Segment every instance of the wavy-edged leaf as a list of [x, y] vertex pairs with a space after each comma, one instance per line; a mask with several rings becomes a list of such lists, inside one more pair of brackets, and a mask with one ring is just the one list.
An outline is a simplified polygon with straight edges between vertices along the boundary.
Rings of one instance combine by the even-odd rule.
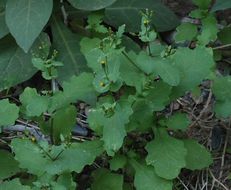
[[116, 1], [117, 0], [68, 0], [71, 4], [74, 7], [78, 9], [87, 10], [91, 11], [96, 10], [102, 9], [110, 5]]
[[217, 116], [225, 118], [230, 116], [231, 114], [231, 90], [230, 92], [231, 84], [231, 77], [229, 76], [225, 76], [227, 77], [221, 77], [215, 78], [213, 85], [212, 90], [216, 98], [215, 111]]
[[141, 164], [134, 160], [130, 160], [131, 164], [134, 168], [135, 170], [135, 177], [134, 184], [137, 190], [154, 190], [152, 189], [159, 190], [172, 190], [172, 181], [164, 179], [160, 177], [156, 174], [155, 169], [151, 166], [147, 166], [143, 164]]
[[14, 104], [9, 103], [9, 100], [7, 99], [3, 99], [5, 100], [0, 100], [0, 126], [5, 126], [12, 125], [16, 122], [15, 121], [19, 116], [19, 108]]
[[175, 97], [183, 95], [186, 91], [189, 91], [193, 89], [202, 82], [202, 80], [209, 78], [209, 77], [213, 70], [215, 63], [213, 59], [213, 56], [211, 52], [208, 52], [211, 50], [202, 47], [198, 47], [192, 50], [187, 48], [181, 48], [176, 51], [172, 58], [173, 58], [173, 65], [179, 72], [180, 78], [180, 82], [178, 86], [173, 88], [174, 95]]
[[93, 172], [93, 176], [94, 180], [91, 186], [91, 189], [94, 190], [123, 190], [123, 176], [118, 174], [112, 173], [109, 170], [102, 168]]
[[176, 178], [179, 174], [181, 169], [185, 167], [186, 165], [185, 156], [186, 158], [187, 150], [184, 146], [184, 143], [181, 141], [169, 136], [166, 130], [167, 129], [160, 129], [155, 131], [155, 139], [147, 144], [145, 148], [147, 150], [148, 154], [146, 158], [146, 161], [148, 165], [150, 165], [154, 166], [157, 175], [166, 179], [172, 179]]
[[194, 140], [186, 139], [188, 140], [184, 140], [184, 144], [186, 149], [187, 149], [186, 162], [186, 168], [192, 170], [197, 170], [202, 169], [209, 166], [212, 162], [212, 158], [211, 155], [207, 149]]
[[28, 51], [36, 39], [37, 38], [48, 21], [52, 12], [53, 5], [53, 1], [51, 0], [19, 0], [21, 1], [15, 0], [8, 0], [6, 6], [6, 23], [9, 29], [11, 34], [13, 35], [16, 40], [17, 44], [26, 52], [28, 52]]
[[14, 175], [21, 170], [19, 169], [18, 165], [18, 162], [14, 159], [13, 154], [5, 150], [0, 150], [0, 169], [1, 167], [0, 174], [0, 180], [2, 180], [6, 178], [10, 177]]
[[25, 186], [21, 184], [19, 179], [17, 178], [14, 179], [10, 181], [6, 181], [0, 184], [1, 188], [0, 189], [5, 190], [17, 189], [18, 190], [31, 190], [31, 189], [29, 186]]
[[59, 51], [58, 52], [57, 60], [63, 62], [64, 66], [58, 68], [58, 70], [59, 74], [58, 79], [62, 82], [67, 79], [74, 75], [78, 75], [82, 72], [90, 70], [87, 67], [86, 62], [84, 57], [80, 51], [80, 46], [79, 44], [81, 40], [81, 37], [76, 34], [72, 33], [63, 23], [60, 19], [54, 16], [55, 17], [52, 17], [52, 28], [53, 40], [54, 48]]
[[21, 102], [26, 115], [30, 117], [36, 116], [40, 116], [43, 113], [48, 109], [49, 98], [46, 96], [41, 96], [37, 93], [36, 89], [30, 88], [28, 86], [20, 96], [20, 100]]

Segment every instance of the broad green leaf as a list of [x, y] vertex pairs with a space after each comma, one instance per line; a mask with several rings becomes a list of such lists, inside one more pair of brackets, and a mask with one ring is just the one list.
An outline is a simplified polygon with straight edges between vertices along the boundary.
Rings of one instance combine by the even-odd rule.
[[231, 108], [230, 110], [231, 102], [231, 94], [230, 90], [231, 86], [231, 78], [230, 76], [226, 76], [226, 77], [215, 78], [212, 88], [212, 90], [214, 94], [216, 99], [215, 110], [217, 116], [219, 117], [223, 117], [225, 118], [230, 116], [231, 114]]
[[101, 135], [103, 134], [103, 126], [102, 121], [104, 118], [104, 114], [102, 110], [98, 109], [90, 109], [89, 112], [87, 119], [87, 121], [89, 124], [89, 126], [96, 134]]
[[152, 88], [150, 88], [147, 92], [147, 96], [146, 94], [145, 98], [147, 102], [150, 106], [153, 112], [154, 111], [160, 111], [164, 109], [166, 105], [168, 105], [170, 101], [170, 98], [169, 98], [171, 91], [171, 86], [161, 81], [159, 82], [155, 82]]
[[106, 56], [103, 51], [98, 48], [99, 47], [91, 49], [90, 50], [91, 45], [89, 44], [93, 43], [98, 43], [96, 39], [92, 39], [94, 40], [89, 41], [91, 40], [84, 40], [80, 42], [82, 42], [81, 45], [84, 43], [89, 43], [88, 47], [85, 47], [81, 46], [84, 48], [89, 50], [85, 52], [84, 51], [84, 55], [87, 61], [87, 63], [88, 67], [92, 69], [94, 72], [98, 72], [103, 69], [102, 68], [102, 67], [100, 62], [105, 60], [102, 59], [105, 59]]
[[31, 61], [32, 57], [32, 53], [40, 56], [40, 52], [39, 48], [42, 44], [43, 43], [47, 43], [48, 37], [43, 32], [36, 41], [33, 46], [30, 53], [24, 53], [16, 44], [14, 40], [14, 39], [9, 36], [7, 36], [4, 38], [0, 40], [0, 69], [1, 73], [0, 78], [0, 91], [11, 87], [22, 82], [27, 80], [33, 76], [37, 70], [32, 64]]
[[93, 172], [93, 176], [94, 180], [91, 186], [91, 189], [94, 190], [123, 190], [123, 176], [118, 174], [112, 173], [109, 170], [102, 168]]
[[190, 123], [190, 122], [186, 114], [184, 113], [176, 113], [174, 114], [167, 119], [164, 119], [162, 124], [163, 124], [169, 128], [169, 129], [178, 130], [183, 130], [183, 131], [187, 129], [187, 128]]
[[26, 115], [30, 117], [37, 116], [39, 116], [45, 112], [48, 108], [49, 101], [49, 97], [47, 96], [41, 96], [37, 93], [36, 89], [30, 88], [28, 86], [20, 96], [20, 100], [22, 104], [22, 106], [24, 110]]
[[48, 164], [51, 164], [52, 161], [51, 160], [39, 147], [39, 146], [27, 139], [13, 139], [11, 143], [11, 147], [13, 151], [15, 154], [15, 159], [19, 162], [19, 166], [20, 168], [27, 169], [29, 173], [37, 175], [42, 175], [44, 172]]
[[187, 151], [184, 146], [184, 143], [181, 141], [169, 136], [166, 130], [167, 129], [159, 129], [155, 131], [155, 139], [147, 144], [145, 148], [147, 150], [148, 154], [146, 158], [146, 161], [148, 165], [150, 165], [154, 166], [157, 175], [163, 178], [168, 179], [172, 179], [176, 178], [179, 174], [181, 169], [185, 167], [186, 165], [185, 156], [186, 158]]
[[153, 60], [154, 64], [154, 73], [160, 76], [163, 80], [165, 82], [171, 86], [177, 86], [179, 84], [180, 80], [180, 76], [178, 71], [171, 63], [171, 62], [166, 59], [164, 59], [158, 58], [160, 59], [155, 59]]
[[78, 173], [87, 165], [93, 163], [96, 157], [100, 155], [103, 151], [103, 143], [100, 141], [88, 141], [81, 143], [73, 143], [69, 146], [64, 149], [62, 145], [60, 146], [54, 146], [44, 145], [40, 144], [40, 145], [34, 143], [27, 139], [14, 139], [11, 143], [12, 150], [15, 154], [15, 159], [19, 162], [19, 166], [28, 170], [29, 173], [37, 175], [47, 174], [53, 175], [60, 174], [67, 171], [71, 172], [74, 171]]
[[218, 34], [218, 38], [222, 43], [223, 44], [231, 44], [231, 27], [226, 27], [222, 29]]
[[223, 10], [231, 8], [231, 1], [227, 0], [216, 0], [216, 2], [213, 6], [211, 10], [213, 12], [221, 10]]
[[136, 65], [135, 66], [132, 60], [129, 60], [132, 59], [133, 59], [133, 53], [128, 53], [129, 59], [128, 58], [122, 55], [120, 58], [121, 58], [120, 73], [121, 78], [123, 79], [126, 85], [135, 87], [138, 92], [141, 92], [143, 88], [145, 81], [145, 74], [138, 69]]
[[123, 155], [118, 154], [116, 155], [109, 161], [110, 165], [110, 169], [114, 171], [116, 171], [121, 168], [125, 168], [123, 167], [125, 166], [127, 162], [127, 158]]
[[63, 82], [63, 92], [58, 92], [53, 95], [51, 99], [51, 104], [49, 108], [49, 112], [53, 112], [55, 110], [66, 106], [71, 103], [73, 103], [77, 101], [83, 101], [91, 105], [93, 105], [96, 103], [97, 95], [92, 84], [93, 79], [93, 75], [90, 73], [83, 73], [78, 76], [73, 76], [68, 80], [70, 81]]
[[18, 162], [15, 160], [14, 159], [13, 154], [5, 150], [0, 150], [0, 169], [1, 167], [0, 174], [0, 180], [2, 180], [6, 178], [8, 178], [14, 175], [18, 172], [20, 171], [20, 170], [18, 166]]
[[187, 48], [181, 48], [176, 51], [172, 58], [173, 58], [173, 64], [174, 68], [178, 69], [180, 76], [180, 82], [178, 86], [173, 88], [174, 95], [175, 97], [183, 95], [186, 91], [189, 91], [193, 89], [203, 81], [201, 80], [207, 79], [212, 72], [213, 70], [214, 64], [213, 55], [208, 51], [210, 50], [200, 47], [196, 48], [192, 50]]
[[187, 41], [191, 41], [196, 36], [198, 31], [197, 30], [197, 26], [193, 24], [189, 23], [182, 23], [181, 25], [176, 28], [177, 32], [175, 36], [176, 43], [177, 42], [183, 42], [187, 40]]
[[87, 10], [91, 11], [96, 10], [102, 9], [110, 5], [116, 1], [117, 0], [93, 0], [95, 1], [89, 0], [68, 0], [71, 4], [74, 7], [78, 9]]
[[54, 48], [59, 51], [58, 52], [57, 60], [63, 62], [64, 66], [58, 68], [58, 72], [59, 74], [58, 79], [62, 82], [68, 79], [73, 75], [77, 75], [84, 71], [88, 71], [89, 70], [87, 67], [86, 62], [83, 55], [82, 55], [80, 51], [80, 47], [79, 43], [81, 39], [81, 37], [76, 34], [72, 33], [63, 23], [62, 21], [55, 17], [52, 17], [52, 28], [53, 40]]
[[143, 11], [148, 8], [149, 10], [154, 12], [152, 20], [152, 23], [158, 31], [165, 31], [170, 30], [176, 27], [179, 23], [179, 21], [174, 13], [159, 1], [147, 0], [143, 1], [137, 0], [117, 0], [115, 3], [105, 9], [106, 21], [108, 23], [113, 26], [118, 27], [124, 24], [126, 25], [126, 30], [130, 32], [139, 32], [142, 14], [141, 16], [140, 12]]
[[186, 168], [192, 170], [199, 170], [209, 166], [212, 162], [212, 158], [211, 155], [207, 149], [206, 151], [206, 148], [198, 143], [194, 140], [191, 140], [187, 139], [189, 140], [184, 140], [184, 144], [186, 149], [187, 149], [186, 162]]
[[153, 127], [153, 121], [154, 119], [153, 114], [152, 107], [149, 102], [148, 102], [144, 99], [138, 99], [133, 103], [132, 107], [133, 113], [130, 118], [130, 121], [126, 126], [127, 133], [128, 132], [135, 130], [140, 131], [145, 131]]
[[0, 184], [0, 189], [3, 190], [11, 190], [15, 189], [20, 190], [30, 190], [32, 189], [28, 186], [25, 186], [21, 184], [19, 179], [18, 178], [14, 178], [16, 179], [13, 179], [9, 181], [5, 181], [1, 183]]
[[68, 172], [66, 173], [64, 173], [58, 177], [57, 182], [59, 184], [63, 186], [63, 187], [68, 189], [69, 190], [75, 190], [76, 188], [76, 184], [73, 180], [72, 174]]
[[18, 117], [19, 117], [19, 109], [15, 104], [11, 104], [8, 99], [3, 99], [5, 100], [0, 100], [0, 126], [4, 126], [13, 125]]
[[230, 117], [231, 113], [231, 100], [227, 100], [225, 101], [217, 101], [215, 105], [215, 112], [217, 117], [226, 118]]
[[197, 37], [199, 42], [199, 44], [203, 45], [207, 45], [210, 41], [214, 41], [216, 40], [218, 31], [216, 18], [214, 16], [210, 15], [209, 16], [203, 19], [202, 20], [202, 30], [201, 34]]
[[7, 0], [6, 9], [6, 23], [9, 29], [11, 34], [13, 35], [16, 40], [17, 44], [26, 52], [28, 52], [28, 51], [36, 39], [37, 38], [48, 21], [52, 12], [53, 5], [53, 1], [51, 0], [39, 0], [41, 1], [33, 0], [20, 0], [22, 1], [14, 0]]
[[97, 11], [99, 12], [92, 12], [88, 17], [88, 22], [87, 20], [88, 24], [87, 29], [89, 29], [96, 32], [104, 34], [108, 32], [108, 30], [105, 26], [101, 24], [103, 20], [104, 15], [103, 12], [99, 11], [101, 12]]
[[129, 118], [130, 116], [133, 112], [129, 104], [123, 107], [121, 107], [118, 105], [114, 111], [114, 114], [110, 117], [105, 117], [103, 121], [102, 120], [103, 128], [103, 136], [102, 138], [104, 142], [104, 145], [105, 149], [110, 156], [114, 155], [115, 152], [118, 151], [121, 146], [122, 146], [125, 135], [126, 137], [125, 123], [126, 125], [129, 121]]
[[78, 76], [72, 76], [69, 81], [67, 81], [63, 83], [63, 87], [64, 95], [69, 98], [73, 101], [75, 102], [76, 100], [83, 101], [84, 101], [89, 104], [94, 105], [96, 101], [97, 95], [92, 84], [93, 80], [93, 75], [90, 73], [83, 73]]
[[2, 0], [0, 3], [0, 27], [1, 25], [0, 30], [0, 39], [2, 38], [9, 33], [9, 30], [5, 22], [5, 8], [6, 0]]
[[211, 3], [211, 0], [193, 0], [193, 3], [199, 7], [201, 9], [208, 9]]
[[57, 160], [54, 161], [51, 165], [47, 166], [46, 171], [52, 175], [62, 173], [63, 171], [67, 171], [71, 172], [74, 171], [78, 173], [80, 173], [85, 166], [93, 163], [97, 156], [100, 156], [103, 152], [103, 144], [101, 141], [95, 140], [93, 141], [86, 141], [82, 143], [73, 143], [66, 149], [60, 155]]
[[164, 179], [158, 176], [152, 166], [147, 166], [143, 164], [141, 164], [134, 160], [132, 160], [131, 163], [134, 168], [136, 172], [135, 175], [134, 184], [137, 190], [154, 190], [152, 189], [159, 190], [172, 190], [172, 181]]
[[137, 55], [135, 63], [136, 63], [136, 64], [144, 73], [149, 74], [153, 73], [154, 71], [155, 66], [155, 62], [153, 58], [148, 55], [145, 51], [142, 51]]
[[56, 143], [60, 141], [60, 135], [62, 135], [67, 138], [70, 138], [71, 134], [71, 132], [76, 123], [76, 116], [77, 112], [75, 106], [71, 105], [69, 106], [61, 109], [57, 111], [53, 117], [53, 128], [52, 135]]

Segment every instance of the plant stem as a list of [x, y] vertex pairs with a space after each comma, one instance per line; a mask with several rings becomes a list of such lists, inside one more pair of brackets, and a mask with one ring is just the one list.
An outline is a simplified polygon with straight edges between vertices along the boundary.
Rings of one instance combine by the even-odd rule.
[[212, 48], [214, 50], [223, 49], [224, 48], [231, 47], [231, 44], [227, 44], [223, 45]]

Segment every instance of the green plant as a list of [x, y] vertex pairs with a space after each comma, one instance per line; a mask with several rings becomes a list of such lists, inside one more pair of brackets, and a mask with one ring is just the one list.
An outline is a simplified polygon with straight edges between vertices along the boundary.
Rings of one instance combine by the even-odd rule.
[[[19, 96], [19, 104], [7, 99], [0, 100], [0, 126], [5, 129], [14, 124], [19, 117], [37, 123], [42, 134], [48, 136], [41, 141], [25, 131], [23, 138], [15, 138], [10, 143], [11, 152], [4, 150], [0, 150], [0, 166], [4, 168], [0, 170], [0, 180], [4, 180], [0, 185], [4, 189], [76, 189], [78, 185], [77, 175], [87, 168], [91, 176], [91, 189], [109, 189], [118, 190], [122, 189], [153, 190], [172, 190], [173, 182], [184, 168], [191, 170], [199, 170], [209, 166], [212, 162], [212, 158], [209, 152], [195, 140], [182, 137], [190, 122], [186, 114], [178, 111], [167, 118], [166, 109], [170, 103], [187, 92], [194, 91], [206, 79], [213, 81], [212, 90], [217, 100], [215, 110], [217, 117], [229, 117], [231, 113], [231, 95], [229, 89], [231, 82], [230, 76], [220, 77], [215, 76], [215, 65], [213, 49], [219, 31], [214, 13], [210, 10], [219, 10], [218, 4], [214, 9], [210, 9], [211, 1], [193, 0], [198, 8], [190, 13], [191, 17], [202, 20], [201, 27], [191, 23], [184, 23], [180, 25], [175, 15], [159, 1], [138, 1], [112, 0], [90, 1], [68, 0], [69, 3], [49, 0], [25, 0], [21, 1], [7, 0], [0, 3], [1, 10], [0, 24], [5, 26], [0, 31], [0, 70], [3, 74], [0, 86], [1, 91], [8, 89], [28, 79], [38, 71], [42, 71], [42, 77], [49, 81], [58, 82], [62, 88], [55, 90], [51, 87], [44, 92], [28, 86]], [[77, 108], [75, 102], [84, 102], [90, 106], [87, 122], [94, 135], [91, 141], [75, 142], [71, 139], [71, 132], [76, 123]], [[158, 32], [176, 28], [175, 43], [170, 46], [161, 41]], [[78, 34], [72, 33], [65, 24], [67, 20], [67, 14], [72, 18], [70, 25]], [[50, 37], [45, 32], [50, 29], [52, 33]], [[105, 9], [105, 14], [99, 9]], [[118, 31], [112, 28], [118, 26]], [[190, 45], [194, 41], [195, 47]], [[126, 14], [128, 18], [120, 14]], [[84, 23], [86, 17], [88, 22]]]

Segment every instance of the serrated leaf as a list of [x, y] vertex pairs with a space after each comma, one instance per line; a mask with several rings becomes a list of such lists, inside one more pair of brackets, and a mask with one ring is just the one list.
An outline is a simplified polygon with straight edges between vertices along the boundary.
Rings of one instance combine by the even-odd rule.
[[185, 155], [186, 157], [187, 151], [184, 146], [184, 143], [181, 141], [169, 136], [166, 130], [167, 129], [159, 129], [155, 131], [155, 139], [147, 144], [145, 148], [147, 150], [148, 154], [146, 158], [146, 161], [148, 165], [150, 165], [154, 166], [157, 175], [163, 178], [168, 179], [173, 179], [177, 177], [180, 172], [180, 170], [186, 166]]
[[110, 165], [110, 170], [116, 171], [121, 168], [125, 168], [123, 167], [125, 166], [127, 162], [127, 158], [123, 155], [118, 154], [116, 155], [109, 161]]
[[24, 91], [20, 96], [20, 100], [25, 111], [25, 114], [30, 117], [37, 116], [39, 116], [47, 110], [49, 105], [49, 97], [47, 96], [41, 96], [37, 93], [36, 89], [34, 89], [27, 87]]
[[146, 9], [148, 8], [149, 10], [154, 12], [152, 20], [152, 24], [154, 24], [156, 29], [159, 31], [165, 31], [170, 30], [176, 27], [179, 23], [179, 21], [174, 13], [169, 9], [162, 4], [159, 0], [157, 1], [148, 0], [144, 1], [136, 0], [117, 0], [115, 3], [105, 9], [106, 21], [108, 23], [113, 26], [118, 27], [124, 24], [126, 25], [126, 30], [130, 32], [139, 32], [140, 30], [140, 24], [142, 15], [140, 13], [141, 11]]
[[191, 41], [196, 36], [198, 31], [197, 30], [197, 26], [193, 24], [189, 23], [182, 23], [181, 25], [176, 28], [177, 32], [175, 36], [176, 43], [177, 42], [182, 42], [188, 40], [186, 41]]
[[18, 162], [14, 159], [13, 154], [9, 152], [4, 150], [0, 150], [0, 169], [1, 167], [0, 174], [0, 180], [2, 180], [6, 178], [8, 178], [14, 175], [21, 170], [19, 168], [18, 166]]
[[9, 32], [9, 30], [5, 22], [5, 10], [6, 0], [2, 0], [0, 3], [0, 27], [1, 25], [0, 30], [0, 39], [7, 35]]
[[51, 0], [39, 0], [41, 1], [33, 0], [20, 0], [22, 1], [14, 0], [8, 0], [6, 6], [6, 23], [11, 33], [14, 37], [16, 40], [18, 45], [26, 52], [28, 52], [28, 51], [36, 39], [37, 38], [48, 21], [52, 12], [53, 5], [53, 1]]
[[34, 52], [36, 55], [40, 55], [39, 47], [44, 41], [48, 40], [47, 35], [46, 35], [42, 33], [36, 41], [31, 49], [31, 52], [26, 54], [16, 45], [14, 40], [12, 37], [8, 36], [0, 40], [0, 69], [1, 73], [0, 78], [0, 91], [9, 88], [26, 80], [30, 78], [34, 75], [37, 70], [31, 63], [32, 55]]
[[121, 146], [122, 146], [125, 135], [126, 137], [125, 123], [126, 125], [129, 121], [129, 118], [130, 116], [133, 112], [130, 106], [131, 105], [124, 106], [126, 107], [121, 107], [118, 105], [114, 113], [115, 114], [110, 117], [105, 117], [103, 121], [102, 120], [103, 126], [103, 136], [102, 138], [105, 144], [104, 145], [105, 149], [110, 156], [114, 155], [115, 152], [118, 151]]
[[93, 176], [94, 180], [91, 186], [91, 189], [94, 190], [123, 190], [123, 176], [118, 174], [112, 173], [109, 170], [102, 168], [93, 172]]
[[170, 129], [177, 130], [183, 130], [183, 131], [187, 129], [187, 128], [190, 123], [190, 122], [186, 114], [184, 113], [175, 113], [175, 114], [171, 116], [167, 119], [166, 119], [163, 121], [165, 126], [166, 126]]
[[14, 178], [16, 179], [13, 179], [9, 181], [4, 181], [4, 182], [0, 184], [1, 188], [0, 189], [3, 190], [9, 190], [13, 189], [22, 190], [30, 190], [32, 189], [28, 186], [25, 186], [21, 184], [19, 179], [18, 178]]
[[226, 77], [215, 78], [212, 88], [212, 90], [216, 98], [215, 111], [217, 116], [219, 117], [223, 117], [225, 118], [230, 116], [231, 114], [231, 94], [230, 90], [231, 86], [231, 78], [230, 76], [226, 76]]
[[216, 0], [216, 2], [213, 6], [211, 10], [213, 12], [221, 10], [223, 10], [231, 8], [231, 1], [227, 0]]
[[212, 162], [212, 158], [211, 155], [207, 149], [194, 140], [191, 140], [187, 139], [189, 140], [184, 140], [184, 144], [186, 149], [187, 149], [186, 162], [186, 168], [192, 170], [199, 170], [209, 166]]
[[82, 54], [81, 55], [79, 41], [80, 43], [81, 37], [78, 35], [73, 33], [64, 25], [62, 21], [55, 17], [52, 17], [52, 28], [53, 40], [54, 48], [58, 51], [57, 60], [63, 62], [64, 66], [58, 68], [58, 79], [62, 82], [68, 79], [74, 75], [77, 75], [81, 73], [89, 70], [87, 67], [86, 62], [83, 55]]
[[78, 9], [86, 10], [91, 11], [102, 9], [110, 5], [116, 1], [117, 0], [93, 0], [95, 1], [89, 0], [68, 0], [71, 4], [74, 7]]
[[67, 138], [70, 138], [71, 134], [71, 132], [76, 123], [76, 117], [77, 111], [75, 107], [76, 106], [71, 105], [69, 106], [61, 109], [57, 111], [53, 117], [53, 128], [52, 135], [56, 143], [60, 141], [60, 135], [62, 135]]
[[203, 45], [207, 45], [210, 41], [214, 41], [216, 40], [218, 31], [216, 18], [214, 16], [210, 15], [206, 17], [207, 18], [202, 19], [202, 30], [201, 34], [197, 37], [200, 44]]
[[212, 73], [214, 65], [213, 55], [209, 53], [208, 49], [202, 47], [198, 47], [193, 50], [186, 48], [181, 48], [176, 51], [172, 58], [173, 58], [173, 66], [177, 69], [178, 69], [180, 76], [180, 82], [178, 86], [173, 88], [174, 96], [177, 97], [182, 95], [187, 91], [189, 91], [193, 89], [203, 81], [201, 80], [208, 78], [211, 73]]
[[4, 126], [13, 125], [18, 117], [19, 117], [19, 109], [15, 104], [11, 104], [8, 99], [3, 99], [5, 100], [0, 100], [0, 126]]
[[147, 166], [143, 164], [141, 164], [134, 160], [132, 160], [131, 163], [135, 170], [136, 171], [135, 176], [134, 184], [137, 190], [154, 190], [152, 189], [159, 190], [172, 190], [172, 181], [167, 180], [159, 177], [152, 166]]

